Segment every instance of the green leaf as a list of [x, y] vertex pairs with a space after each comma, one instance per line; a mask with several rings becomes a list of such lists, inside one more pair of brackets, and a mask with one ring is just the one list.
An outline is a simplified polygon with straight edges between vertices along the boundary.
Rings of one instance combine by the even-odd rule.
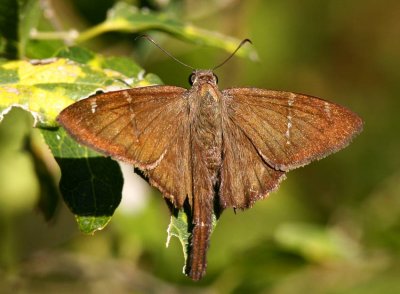
[[97, 216], [96, 217], [90, 216], [80, 216], [76, 215], [76, 220], [79, 226], [80, 231], [87, 234], [94, 234], [96, 231], [101, 230], [108, 224], [111, 219], [111, 216], [105, 216], [101, 217]]
[[[168, 248], [171, 237], [176, 237], [180, 242], [182, 246], [185, 263], [186, 264], [190, 249], [190, 243], [189, 243], [191, 236], [191, 231], [192, 225], [188, 221], [188, 216], [186, 210], [179, 210], [172, 208], [171, 211], [171, 216], [170, 223], [167, 230], [167, 235], [168, 233], [166, 245]], [[217, 218], [215, 214], [213, 214], [212, 226], [211, 233], [215, 228], [217, 224]], [[185, 266], [182, 271], [185, 272]]]
[[[117, 2], [114, 7], [109, 10], [107, 18], [105, 21], [81, 33], [75, 42], [82, 42], [106, 32], [116, 31], [120, 31], [132, 33], [136, 33], [151, 30], [156, 30], [166, 32], [179, 38], [197, 44], [220, 48], [230, 53], [234, 51], [242, 40], [234, 38], [215, 32], [202, 29], [187, 23], [184, 23], [162, 13], [158, 13], [143, 9], [141, 10], [136, 7], [123, 2]], [[259, 59], [253, 46], [244, 46], [237, 53], [238, 56], [246, 57], [255, 60]]]
[[[0, 121], [7, 112], [13, 107], [20, 107], [30, 112], [35, 120], [34, 125], [41, 127], [52, 127], [57, 126], [55, 119], [59, 112], [73, 102], [91, 95], [100, 90], [104, 91], [117, 90], [127, 88], [126, 82], [133, 86], [144, 86], [154, 83], [154, 76], [150, 75], [151, 83], [144, 75], [144, 71], [128, 58], [105, 58], [100, 55], [96, 55], [81, 48], [66, 48], [58, 53], [63, 57], [44, 60], [26, 61], [14, 61], [6, 62], [0, 65]], [[125, 73], [134, 75], [126, 76]]]
[[47, 130], [41, 130], [46, 142], [49, 146], [56, 160], [60, 167], [62, 175], [60, 182], [60, 188], [64, 201], [75, 215], [80, 229], [86, 233], [93, 233], [97, 230], [101, 230], [108, 223], [121, 200], [121, 194], [123, 183], [123, 177], [118, 163], [110, 159], [105, 157], [90, 149], [77, 144], [73, 139], [69, 137], [63, 129], [59, 128], [57, 131]]
[[187, 214], [183, 211], [179, 210], [176, 214], [172, 214], [171, 217], [170, 223], [167, 230], [167, 235], [168, 233], [166, 245], [168, 248], [171, 237], [177, 237], [180, 242], [182, 246], [185, 261], [187, 260], [188, 254], [189, 243], [190, 233], [188, 229], [189, 227], [188, 218]]

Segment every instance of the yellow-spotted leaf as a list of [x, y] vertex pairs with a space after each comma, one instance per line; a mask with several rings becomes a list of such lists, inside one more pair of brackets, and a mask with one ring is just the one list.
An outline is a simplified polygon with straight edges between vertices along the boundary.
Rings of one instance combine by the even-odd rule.
[[63, 50], [59, 53], [59, 57], [44, 60], [18, 61], [11, 61], [0, 64], [0, 121], [12, 107], [20, 107], [31, 113], [34, 118], [34, 125], [41, 127], [53, 127], [57, 125], [55, 119], [60, 111], [73, 102], [91, 95], [99, 91], [121, 90], [130, 86], [144, 86], [159, 82], [152, 75], [147, 79], [143, 70], [127, 58], [105, 58], [100, 55], [96, 55], [86, 50], [76, 47]]

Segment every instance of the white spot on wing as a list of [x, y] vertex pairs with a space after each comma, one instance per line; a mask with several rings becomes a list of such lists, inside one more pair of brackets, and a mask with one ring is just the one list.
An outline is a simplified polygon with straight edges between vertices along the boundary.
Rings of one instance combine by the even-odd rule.
[[296, 97], [295, 94], [291, 93], [288, 99], [288, 106], [287, 123], [287, 129], [285, 134], [287, 141], [286, 139], [286, 144], [289, 145], [291, 144], [290, 139], [290, 133], [292, 126], [292, 105], [294, 104], [295, 98]]
[[326, 114], [328, 117], [329, 118], [331, 118], [331, 110], [330, 106], [328, 102], [324, 102], [324, 110]]
[[291, 115], [288, 115], [287, 118], [288, 119], [287, 124], [287, 130], [285, 134], [285, 135], [287, 139], [286, 144], [291, 144], [290, 141], [290, 132], [292, 125], [292, 119]]
[[136, 122], [135, 115], [134, 111], [132, 107], [132, 100], [133, 100], [131, 96], [127, 91], [122, 91], [123, 94], [126, 99], [126, 100], [129, 104], [130, 117], [131, 125], [134, 131], [136, 138], [136, 142], [138, 142], [139, 138], [139, 132], [137, 128]]
[[94, 99], [90, 102], [91, 108], [91, 112], [94, 114], [96, 111], [97, 106], [98, 108], [97, 102], [97, 101], [98, 100]]
[[124, 97], [125, 97], [127, 102], [130, 103], [132, 102], [132, 98], [128, 92], [126, 91], [121, 92], [123, 93]]
[[288, 101], [288, 105], [290, 108], [293, 104], [295, 100], [296, 95], [294, 93], [290, 93], [290, 95]]

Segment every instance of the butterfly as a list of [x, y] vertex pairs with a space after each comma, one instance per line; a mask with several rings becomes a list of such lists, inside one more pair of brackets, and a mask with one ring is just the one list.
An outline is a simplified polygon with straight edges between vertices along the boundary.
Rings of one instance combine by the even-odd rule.
[[113, 158], [131, 164], [142, 172], [150, 184], [160, 190], [166, 200], [178, 209], [190, 208], [191, 235], [189, 253], [184, 272], [195, 281], [204, 277], [207, 264], [206, 255], [210, 240], [213, 213], [229, 208], [246, 209], [278, 187], [288, 171], [305, 165], [314, 160], [320, 159], [347, 146], [353, 137], [362, 131], [363, 122], [359, 116], [342, 106], [308, 95], [255, 88], [229, 88], [221, 91], [217, 85], [217, 77], [212, 70], [194, 70], [190, 77], [191, 88], [187, 89], [175, 86], [157, 85], [98, 94], [74, 103], [59, 114], [57, 120], [76, 141]]

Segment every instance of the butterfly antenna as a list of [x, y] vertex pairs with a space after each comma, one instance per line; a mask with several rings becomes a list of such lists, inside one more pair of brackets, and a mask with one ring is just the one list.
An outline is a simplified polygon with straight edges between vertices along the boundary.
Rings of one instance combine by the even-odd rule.
[[246, 38], [247, 39], [242, 40], [241, 42], [231, 55], [230, 55], [222, 62], [216, 66], [212, 69], [213, 71], [218, 68], [222, 66], [232, 58], [236, 53], [245, 43], [249, 43], [252, 44], [251, 40]]
[[193, 70], [196, 70], [193, 67], [187, 64], [186, 64], [175, 57], [173, 55], [163, 48], [158, 44], [148, 35], [144, 34], [137, 37], [134, 39], [136, 40], [140, 38], [144, 38], [151, 42], [152, 43], [167, 55], [180, 64]]

